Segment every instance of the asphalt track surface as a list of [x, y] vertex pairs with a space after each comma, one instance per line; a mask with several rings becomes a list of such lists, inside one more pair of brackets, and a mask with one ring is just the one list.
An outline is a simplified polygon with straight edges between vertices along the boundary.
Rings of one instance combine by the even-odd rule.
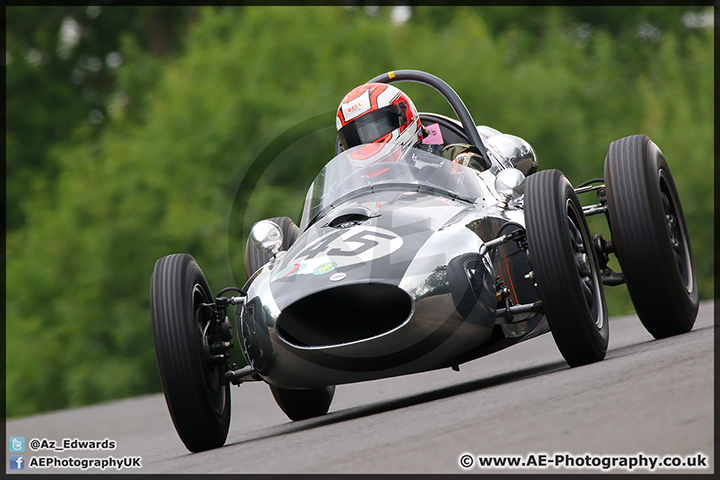
[[[5, 469], [10, 474], [33, 473], [83, 473], [81, 469], [58, 468], [50, 469], [27, 468], [32, 457], [48, 456], [86, 458], [141, 456], [141, 469], [122, 469], [122, 473], [504, 473], [650, 473], [646, 468], [623, 469], [534, 467], [494, 469], [477, 467], [477, 455], [515, 455], [532, 462], [529, 454], [569, 454], [576, 458], [612, 456], [651, 457], [705, 455], [707, 468], [659, 469], [654, 472], [714, 473], [714, 310], [712, 302], [702, 304], [694, 329], [688, 334], [654, 341], [635, 316], [613, 318], [610, 325], [610, 347], [605, 361], [570, 370], [548, 334], [460, 366], [460, 372], [445, 370], [338, 387], [328, 416], [292, 423], [276, 405], [266, 384], [258, 382], [232, 387], [232, 422], [225, 447], [191, 455], [177, 437], [161, 393], [105, 404], [6, 421], [6, 438], [23, 435], [28, 445], [32, 439], [114, 440], [118, 446], [112, 451], [31, 451], [26, 444], [24, 473]], [[466, 470], [460, 466], [460, 456], [466, 453], [475, 457], [473, 466]], [[85, 473], [114, 473], [118, 470], [90, 468]]]

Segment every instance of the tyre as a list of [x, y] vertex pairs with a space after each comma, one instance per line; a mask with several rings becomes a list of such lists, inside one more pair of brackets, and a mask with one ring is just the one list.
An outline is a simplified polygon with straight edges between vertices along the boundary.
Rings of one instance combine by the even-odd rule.
[[697, 315], [699, 300], [692, 250], [684, 216], [674, 181], [667, 163], [660, 149], [645, 135], [635, 135], [620, 139], [610, 144], [604, 167], [608, 205], [608, 214], [613, 245], [632, 301], [639, 318], [650, 334], [658, 339], [687, 332], [692, 329]]
[[324, 415], [328, 412], [331, 403], [335, 392], [335, 386], [331, 386], [314, 389], [302, 390], [295, 390], [287, 389], [271, 386], [271, 392], [278, 405], [291, 420], [297, 421]]
[[[300, 390], [294, 390], [271, 386], [271, 392], [278, 405], [291, 420], [301, 420], [323, 415], [328, 412], [335, 390], [335, 386], [331, 386], [314, 389]], [[260, 268], [270, 260], [271, 254], [256, 247], [248, 237], [246, 246], [245, 257], [246, 274], [248, 279]], [[299, 229], [289, 217], [276, 217], [269, 219], [279, 226], [283, 234], [281, 251], [286, 251], [295, 241], [299, 233]]]
[[226, 360], [219, 362], [212, 359], [207, 346], [218, 340], [219, 333], [215, 327], [213, 311], [200, 305], [214, 303], [210, 288], [202, 271], [190, 254], [174, 254], [159, 259], [155, 265], [151, 282], [151, 316], [155, 349], [164, 395], [174, 424], [178, 434], [189, 451], [197, 452], [219, 447], [224, 444], [229, 430], [231, 405], [229, 385], [222, 377], [227, 369]]
[[609, 332], [605, 297], [600, 275], [599, 264], [582, 207], [570, 183], [559, 170], [543, 170], [528, 176], [525, 194], [525, 213], [529, 260], [532, 266], [539, 296], [556, 345], [568, 364], [573, 367], [595, 362], [604, 359], [607, 349]]
[[[256, 247], [248, 236], [246, 244], [245, 257], [245, 263], [246, 275], [249, 280], [252, 274], [256, 271], [271, 259], [271, 254]], [[279, 226], [283, 236], [283, 241], [281, 250], [287, 250], [295, 241], [299, 233], [299, 227], [288, 217], [275, 217], [267, 219], [274, 222]]]

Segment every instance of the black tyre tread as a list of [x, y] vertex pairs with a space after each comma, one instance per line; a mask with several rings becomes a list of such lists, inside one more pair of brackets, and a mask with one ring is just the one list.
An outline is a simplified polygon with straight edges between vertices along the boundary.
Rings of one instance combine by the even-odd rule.
[[[249, 237], [246, 242], [245, 257], [245, 263], [246, 275], [248, 279], [262, 266], [270, 260], [271, 256], [270, 254], [255, 247]], [[295, 241], [299, 234], [299, 227], [288, 217], [274, 217], [267, 220], [275, 222], [280, 228], [283, 234], [283, 244], [281, 250], [287, 250]]]
[[156, 262], [151, 281], [151, 311], [155, 349], [164, 393], [174, 424], [182, 441], [190, 451], [197, 452], [222, 446], [226, 439], [229, 427], [230, 415], [229, 386], [226, 385], [227, 407], [219, 417], [210, 404], [200, 361], [200, 345], [197, 332], [193, 331], [194, 322], [185, 321], [188, 310], [192, 312], [192, 299], [178, 283], [184, 284], [189, 274], [210, 294], [211, 290], [194, 258], [188, 254], [174, 254], [161, 258]]
[[[603, 328], [600, 332], [592, 321], [592, 316], [583, 296], [567, 232], [566, 198], [571, 198], [582, 212], [577, 196], [560, 171], [552, 169], [537, 172], [527, 178], [525, 197], [526, 222], [529, 256], [534, 272], [539, 294], [551, 331], [559, 350], [570, 366], [578, 366], [602, 360], [606, 354], [608, 341], [607, 311], [603, 291], [600, 287], [603, 319]], [[588, 228], [581, 212], [581, 222]]]
[[297, 421], [324, 415], [328, 412], [330, 406], [335, 392], [335, 386], [330, 386], [307, 390], [295, 390], [287, 389], [271, 386], [272, 394], [278, 405], [291, 420]]
[[[695, 269], [691, 266], [694, 291], [688, 294], [676, 265], [669, 241], [657, 241], [667, 235], [659, 188], [654, 167], [663, 168], [669, 177], [671, 188], [676, 189], [667, 164], [661, 154], [657, 159], [648, 155], [648, 147], [651, 140], [645, 135], [634, 135], [611, 142], [605, 162], [605, 176], [608, 201], [608, 212], [613, 243], [635, 310], [646, 329], [656, 338], [662, 338], [690, 331], [693, 327], [699, 305]], [[683, 229], [687, 230], [681, 207], [678, 203]], [[686, 239], [691, 259], [692, 255], [689, 239]]]

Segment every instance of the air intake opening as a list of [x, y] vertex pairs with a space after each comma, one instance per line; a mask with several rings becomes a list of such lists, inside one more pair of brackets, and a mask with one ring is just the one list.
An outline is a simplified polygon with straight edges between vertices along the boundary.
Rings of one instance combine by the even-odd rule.
[[339, 227], [345, 224], [350, 223], [354, 225], [359, 224], [368, 220], [369, 218], [367, 215], [355, 213], [351, 213], [349, 214], [341, 215], [332, 220], [328, 225], [330, 227]]
[[391, 330], [405, 322], [411, 313], [411, 301], [406, 292], [395, 286], [384, 284], [359, 284], [355, 285], [345, 285], [321, 291], [304, 298], [285, 308], [279, 316], [276, 326], [279, 335], [291, 344], [302, 346], [328, 346], [357, 341], [376, 336]]

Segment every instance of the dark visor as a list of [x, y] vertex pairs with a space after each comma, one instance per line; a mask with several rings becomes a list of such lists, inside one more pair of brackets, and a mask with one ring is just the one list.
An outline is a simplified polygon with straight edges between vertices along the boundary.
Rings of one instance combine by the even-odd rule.
[[345, 150], [361, 144], [372, 143], [391, 132], [399, 128], [401, 115], [399, 109], [396, 105], [389, 105], [389, 106], [370, 112], [347, 124], [338, 131], [338, 139]]

